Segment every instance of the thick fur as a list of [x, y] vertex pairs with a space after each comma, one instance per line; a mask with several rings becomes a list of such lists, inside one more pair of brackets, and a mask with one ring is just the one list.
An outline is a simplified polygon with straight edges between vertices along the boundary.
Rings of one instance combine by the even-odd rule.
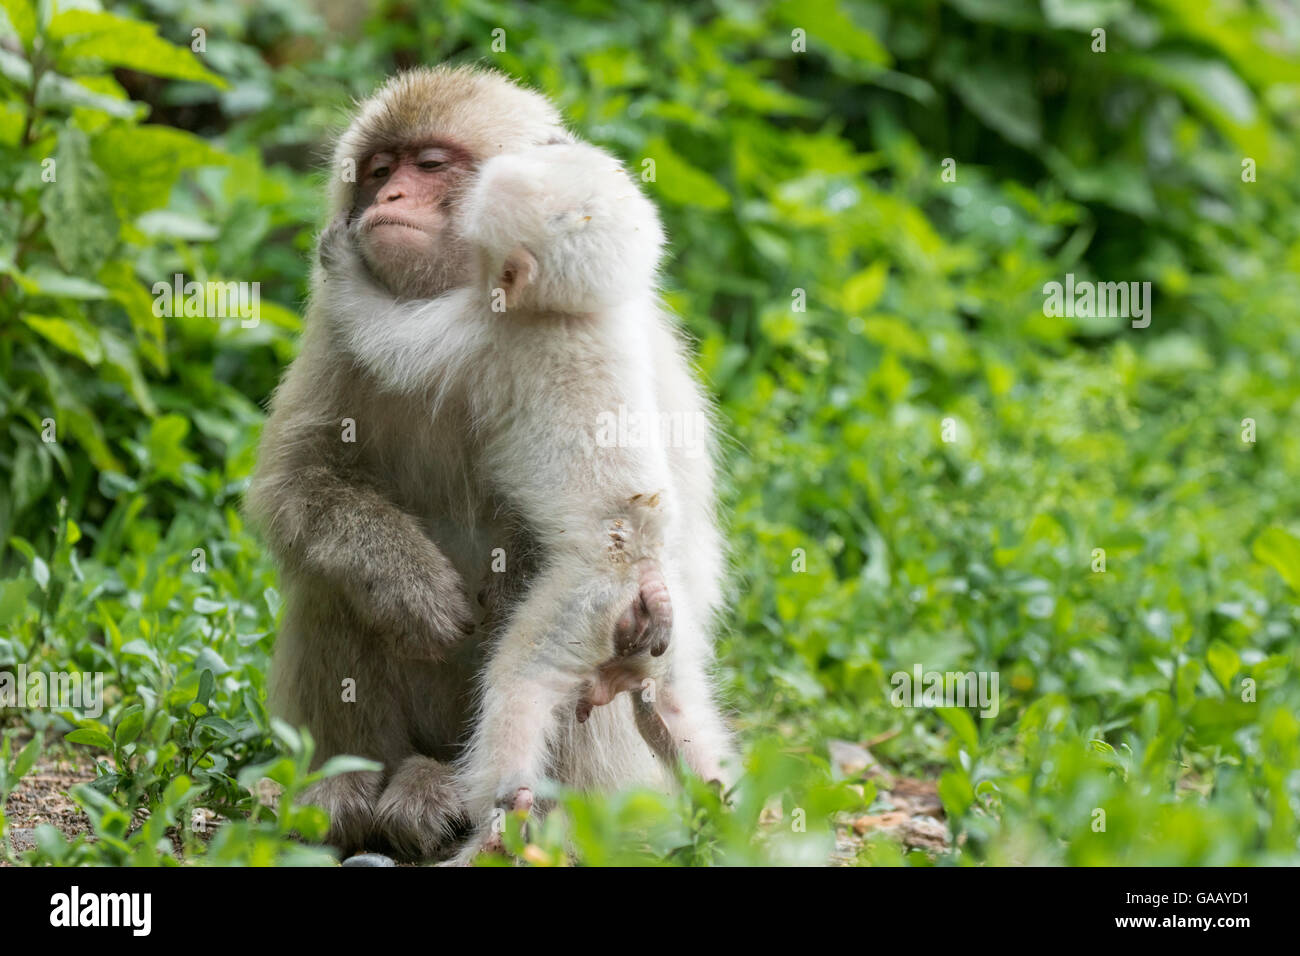
[[[721, 778], [731, 745], [710, 689], [711, 629], [721, 602], [722, 548], [716, 525], [711, 456], [654, 440], [639, 448], [599, 440], [601, 413], [670, 413], [707, 423], [709, 412], [672, 321], [657, 305], [653, 283], [663, 237], [654, 208], [608, 155], [572, 140], [547, 102], [494, 73], [442, 69], [399, 76], [362, 107], [335, 158], [341, 164], [404, 136], [451, 135], [489, 161], [461, 199], [458, 241], [470, 243], [482, 268], [479, 281], [422, 301], [399, 301], [372, 280], [347, 231], [351, 192], [334, 192], [335, 225], [325, 233], [300, 355], [274, 397], [249, 502], [282, 566], [286, 611], [276, 648], [273, 696], [277, 711], [311, 729], [321, 758], [351, 752], [383, 762], [385, 773], [328, 780], [318, 796], [333, 814], [332, 840], [348, 850], [375, 845], [420, 858], [445, 854], [465, 821], [481, 835], [516, 788], [559, 784], [608, 790], [637, 782], [669, 787], [671, 775], [638, 730], [628, 693], [578, 723], [574, 714], [582, 683], [613, 652], [614, 625], [636, 595], [638, 560], [657, 560], [673, 606], [669, 653], [649, 663], [665, 724], [693, 770]], [[494, 281], [521, 248], [534, 266], [506, 312], [494, 311]], [[342, 681], [356, 680], [356, 703], [342, 702]], [[494, 549], [505, 549], [506, 571], [493, 572]], [[355, 443], [342, 441], [344, 418], [355, 422]]]

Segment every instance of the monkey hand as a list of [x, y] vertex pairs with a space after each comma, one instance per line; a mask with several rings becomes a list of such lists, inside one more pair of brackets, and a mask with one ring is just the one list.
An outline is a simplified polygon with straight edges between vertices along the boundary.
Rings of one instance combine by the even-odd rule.
[[328, 272], [334, 272], [346, 256], [352, 254], [353, 243], [350, 234], [350, 228], [346, 213], [339, 213], [319, 235], [317, 247], [319, 263]]
[[398, 657], [434, 661], [445, 659], [446, 651], [473, 632], [475, 621], [473, 609], [460, 577], [441, 554], [435, 551], [424, 556], [424, 561], [408, 566], [390, 567], [386, 572], [344, 583], [362, 616], [375, 622], [383, 633], [391, 640], [394, 652]]
[[346, 213], [340, 213], [322, 232], [318, 240], [318, 257], [326, 282], [343, 281], [369, 286], [375, 286], [358, 248], [355, 223], [351, 222]]

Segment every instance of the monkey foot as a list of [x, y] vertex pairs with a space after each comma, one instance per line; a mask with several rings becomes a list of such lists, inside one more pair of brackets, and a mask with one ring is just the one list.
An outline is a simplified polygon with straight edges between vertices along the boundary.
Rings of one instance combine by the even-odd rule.
[[619, 657], [630, 657], [647, 649], [653, 657], [661, 656], [667, 649], [672, 630], [673, 614], [671, 596], [658, 564], [653, 559], [643, 559], [637, 563], [640, 577], [638, 594], [616, 624], [614, 640], [615, 652]]
[[576, 710], [577, 719], [581, 724], [588, 719], [594, 707], [603, 706], [625, 691], [636, 691], [651, 702], [654, 698], [654, 680], [644, 652], [655, 658], [662, 656], [668, 648], [672, 630], [673, 612], [669, 591], [657, 562], [651, 559], [642, 559], [637, 563], [640, 576], [638, 592], [627, 609], [616, 622], [614, 638], [614, 657], [599, 666], [593, 678], [584, 685]]
[[626, 691], [649, 693], [649, 699], [653, 699], [653, 692], [648, 690], [648, 686], [653, 686], [654, 678], [647, 677], [636, 663], [617, 658], [598, 667], [595, 678], [585, 684], [576, 711], [577, 721], [584, 724], [595, 707], [607, 704]]
[[[533, 791], [528, 787], [519, 787], [512, 793], [497, 801], [497, 809], [510, 813], [515, 813], [526, 817], [530, 813], [534, 803]], [[491, 831], [481, 843], [479, 852], [498, 853], [504, 853], [503, 835], [504, 831], [504, 821], [501, 826], [494, 826]]]

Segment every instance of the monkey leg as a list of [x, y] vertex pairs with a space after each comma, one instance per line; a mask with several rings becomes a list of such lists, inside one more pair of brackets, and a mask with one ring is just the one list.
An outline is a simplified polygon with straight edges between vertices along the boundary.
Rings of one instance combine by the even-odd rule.
[[[327, 582], [296, 581], [289, 593], [290, 600], [276, 645], [271, 685], [273, 711], [294, 725], [305, 725], [316, 742], [315, 764], [341, 754], [361, 756], [383, 764], [383, 771], [353, 771], [318, 782], [305, 793], [303, 801], [323, 807], [332, 821], [326, 841], [346, 854], [366, 849], [395, 849], [404, 856], [419, 857], [463, 810], [446, 785], [449, 775], [441, 764], [417, 756], [417, 736], [426, 752], [431, 744], [455, 741], [461, 714], [450, 699], [458, 682], [469, 679], [452, 664], [399, 659], [386, 652], [379, 633], [365, 625], [340, 593]], [[469, 648], [457, 646], [452, 651], [468, 655]], [[417, 717], [429, 726], [416, 727]]]
[[638, 699], [636, 714], [638, 725], [643, 737], [665, 762], [683, 761], [693, 774], [705, 780], [728, 786], [733, 782], [732, 769], [727, 766], [731, 756], [729, 739], [721, 718], [708, 694], [707, 684], [688, 679], [679, 684], [671, 681], [659, 688], [656, 697], [651, 703]]
[[[573, 721], [572, 710], [585, 695], [595, 706], [667, 670], [666, 652], [672, 628], [672, 603], [657, 561], [647, 554], [656, 538], [645, 534], [641, 518], [609, 519], [604, 532], [587, 539], [575, 538], [550, 551], [547, 566], [530, 582], [524, 601], [516, 607], [483, 672], [479, 716], [461, 771], [471, 820], [478, 833], [465, 852], [486, 845], [502, 814], [517, 807], [522, 792], [532, 794], [554, 768], [563, 724]], [[656, 495], [643, 508], [659, 508]]]
[[[481, 672], [481, 691], [473, 735], [462, 758], [458, 775], [475, 835], [467, 849], [471, 854], [484, 844], [505, 813], [516, 808], [521, 790], [535, 794], [550, 772], [560, 710], [574, 705], [584, 682], [610, 650], [610, 637], [622, 598], [615, 604], [614, 594], [627, 594], [632, 580], [608, 581], [590, 575], [590, 563], [571, 554], [555, 558], [531, 583], [524, 601], [515, 608]], [[600, 630], [606, 635], [601, 648], [591, 635]]]
[[[546, 776], [549, 763], [549, 740], [555, 728], [557, 708], [572, 699], [580, 683], [579, 676], [547, 673], [545, 667], [539, 668], [541, 679], [520, 678], [517, 674], [507, 682], [494, 684], [493, 679], [501, 669], [489, 665], [479, 719], [474, 738], [466, 753], [462, 772], [460, 776], [472, 825], [482, 834], [490, 831], [494, 823], [499, 823], [502, 811], [516, 810], [521, 790], [533, 793]], [[514, 662], [508, 662], [507, 669], [515, 670]]]
[[463, 833], [467, 825], [464, 806], [450, 767], [430, 757], [412, 756], [406, 759], [389, 780], [378, 799], [374, 814], [375, 829], [378, 837], [402, 859], [427, 860], [446, 852]]
[[642, 737], [674, 772], [682, 761], [696, 775], [707, 781], [717, 781], [726, 787], [734, 783], [735, 770], [731, 739], [714, 698], [707, 672], [708, 662], [703, 632], [689, 599], [678, 602], [677, 629], [679, 635], [667, 675], [633, 693], [636, 722]]

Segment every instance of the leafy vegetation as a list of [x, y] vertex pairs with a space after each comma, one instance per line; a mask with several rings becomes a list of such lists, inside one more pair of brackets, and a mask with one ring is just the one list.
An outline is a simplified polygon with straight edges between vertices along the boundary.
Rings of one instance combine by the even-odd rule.
[[[265, 399], [292, 353], [322, 183], [313, 163], [349, 101], [399, 66], [451, 59], [491, 63], [554, 95], [578, 131], [644, 169], [673, 239], [667, 298], [697, 340], [698, 361], [726, 420], [734, 600], [718, 660], [749, 770], [730, 803], [701, 783], [673, 800], [642, 793], [570, 797], [515, 850], [532, 863], [820, 862], [831, 852], [836, 820], [890, 809], [886, 790], [833, 767], [828, 740], [866, 741], [889, 772], [935, 781], [952, 840], [927, 853], [879, 836], [852, 850], [859, 863], [1265, 864], [1297, 861], [1300, 802], [1300, 495], [1298, 269], [1300, 265], [1300, 21], [1280, 8], [1188, 0], [974, 0], [526, 4], [456, 0], [427, 15], [408, 3], [211, 5], [183, 0], [61, 4], [0, 0], [0, 472], [0, 668], [105, 674], [103, 714], [42, 705], [1, 710], [0, 800], [51, 754], [95, 755], [94, 780], [73, 790], [92, 832], [69, 836], [44, 823], [20, 852], [0, 812], [0, 853], [30, 863], [329, 863], [293, 836], [320, 837], [324, 815], [293, 800], [311, 780], [311, 740], [266, 715], [265, 676], [278, 608], [274, 567], [239, 515]], [[152, 285], [174, 276], [261, 283], [261, 321], [154, 315]], [[893, 707], [891, 676], [914, 669], [998, 674], [998, 711]], [[1152, 321], [1045, 315], [1044, 283], [1150, 281]], [[208, 810], [227, 822], [200, 833]]]

